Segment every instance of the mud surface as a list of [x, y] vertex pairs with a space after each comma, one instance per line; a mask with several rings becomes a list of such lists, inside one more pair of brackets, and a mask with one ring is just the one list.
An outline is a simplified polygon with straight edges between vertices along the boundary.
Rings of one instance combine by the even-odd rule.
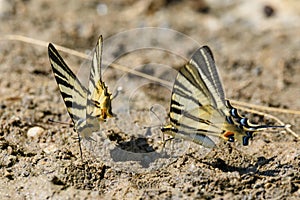
[[[177, 140], [170, 141], [162, 149], [160, 126], [168, 121], [167, 116], [170, 100], [171, 86], [177, 71], [199, 46], [208, 45], [212, 49], [224, 86], [227, 98], [252, 104], [300, 111], [300, 39], [299, 16], [300, 4], [297, 0], [281, 1], [212, 1], [130, 1], [87, 1], [16, 1], [0, 0], [0, 144], [0, 199], [90, 199], [94, 198], [137, 199], [177, 199], [181, 198], [216, 199], [300, 199], [300, 146], [294, 136], [284, 130], [269, 130], [255, 135], [249, 146], [244, 147], [236, 143], [217, 142], [218, 148], [209, 150], [188, 142]], [[19, 41], [3, 39], [5, 34], [18, 34], [64, 46], [87, 54], [93, 49], [100, 34], [104, 36], [103, 77], [114, 96], [121, 85], [123, 89], [113, 101], [113, 111], [118, 117], [101, 124], [101, 130], [93, 135], [94, 141], [83, 141], [83, 163], [80, 157], [76, 135], [69, 124], [49, 123], [49, 119], [61, 122], [71, 123], [50, 67], [46, 46], [40, 46]], [[90, 64], [84, 59], [59, 51], [75, 73], [84, 80]], [[284, 122], [292, 125], [292, 130], [299, 134], [300, 128], [299, 115], [288, 113], [264, 111], [277, 117]], [[150, 75], [168, 83], [163, 84], [108, 66], [112, 62]], [[274, 119], [244, 112], [253, 122], [275, 124]], [[144, 27], [159, 27], [150, 29]]]

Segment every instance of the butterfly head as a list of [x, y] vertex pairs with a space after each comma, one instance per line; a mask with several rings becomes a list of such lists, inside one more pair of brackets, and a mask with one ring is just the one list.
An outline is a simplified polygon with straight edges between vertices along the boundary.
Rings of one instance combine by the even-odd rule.
[[163, 126], [160, 128], [163, 133], [165, 134], [165, 133], [170, 135], [174, 137], [176, 134], [177, 132], [178, 134], [178, 129], [170, 124], [169, 125]]

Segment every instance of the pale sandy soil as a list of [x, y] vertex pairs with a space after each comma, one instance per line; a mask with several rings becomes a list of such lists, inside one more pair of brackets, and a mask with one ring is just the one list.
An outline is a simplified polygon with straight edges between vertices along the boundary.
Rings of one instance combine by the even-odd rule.
[[[70, 126], [53, 123], [48, 123], [48, 119], [66, 122], [70, 121], [52, 73], [48, 59], [47, 48], [18, 41], [3, 40], [5, 34], [18, 34], [64, 46], [85, 53], [95, 47], [98, 36], [102, 34], [105, 40], [104, 55], [103, 59], [106, 64], [114, 61], [129, 68], [134, 68], [159, 78], [172, 82], [178, 69], [193, 52], [202, 45], [209, 45], [214, 53], [227, 98], [257, 105], [296, 110], [300, 110], [300, 39], [299, 34], [300, 4], [297, 0], [281, 1], [223, 1], [209, 0], [201, 3], [194, 1], [113, 1], [102, 1], [51, 1], [47, 0], [35, 1], [16, 1], [0, 0], [0, 149], [0, 199], [98, 199], [102, 198], [129, 199], [177, 199], [181, 198], [214, 199], [300, 199], [300, 151], [299, 142], [290, 134], [282, 130], [268, 131], [255, 135], [249, 146], [245, 147], [236, 144], [219, 142], [217, 150], [208, 151], [187, 141], [178, 145], [167, 144], [165, 151], [161, 151], [159, 144], [156, 140], [148, 142], [151, 137], [159, 138], [161, 134], [158, 128], [166, 118], [170, 101], [170, 87], [147, 80], [110, 67], [106, 69], [103, 77], [114, 94], [120, 85], [126, 90], [113, 100], [113, 110], [119, 117], [105, 123], [97, 136], [98, 143], [84, 142], [84, 164], [80, 158], [76, 136]], [[61, 53], [74, 72], [81, 71], [80, 75], [83, 79], [89, 65], [84, 59], [62, 52]], [[299, 134], [300, 128], [299, 114], [264, 111], [291, 125], [293, 130]], [[275, 124], [273, 120], [252, 114], [247, 114], [254, 122]], [[31, 137], [28, 130], [33, 127], [42, 127], [41, 132]], [[163, 29], [145, 29], [145, 27], [156, 27], [176, 30], [178, 33]], [[156, 109], [157, 118], [148, 110], [152, 105]], [[135, 28], [142, 28], [137, 31], [131, 31]]]

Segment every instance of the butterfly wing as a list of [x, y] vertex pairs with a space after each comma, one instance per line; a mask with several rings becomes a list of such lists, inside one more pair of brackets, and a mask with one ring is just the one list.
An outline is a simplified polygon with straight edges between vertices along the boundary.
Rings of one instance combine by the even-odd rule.
[[191, 140], [206, 147], [210, 148], [215, 147], [215, 143], [209, 136], [226, 138], [223, 134], [229, 129], [236, 131], [235, 127], [226, 122], [226, 116], [229, 115], [229, 110], [226, 106], [224, 93], [215, 64], [213, 56], [210, 50], [206, 45], [196, 51], [189, 62], [185, 66], [180, 69], [175, 81], [171, 98], [170, 119], [171, 124], [161, 130], [174, 136], [178, 136], [182, 138]]
[[209, 47], [208, 46], [204, 46], [195, 52], [191, 60], [190, 59], [190, 63], [198, 68], [200, 74], [204, 74], [201, 76], [205, 76], [214, 87], [218, 95], [219, 96], [215, 99], [220, 98], [224, 105], [225, 100], [225, 97], [223, 88], [222, 84], [220, 80], [218, 71], [216, 67], [213, 55]]
[[107, 87], [101, 78], [101, 64], [103, 41], [102, 36], [100, 36], [93, 56], [91, 69], [90, 70], [89, 84], [87, 89], [83, 86], [75, 75], [66, 64], [53, 45], [49, 43], [48, 50], [51, 65], [58, 85], [69, 114], [75, 126], [76, 131], [83, 137], [89, 140], [92, 132], [99, 130], [100, 122], [113, 115], [111, 107], [111, 95], [108, 91]]
[[230, 105], [229, 101], [225, 100], [225, 96], [215, 63], [211, 50], [206, 45], [197, 50], [192, 57], [192, 58], [184, 67], [180, 69], [175, 81], [173, 88], [170, 112], [170, 118], [171, 124], [162, 128], [162, 131], [181, 138], [190, 140], [206, 147], [215, 147], [215, 143], [210, 136], [223, 138], [224, 140], [233, 142], [235, 139], [244, 145], [248, 145], [249, 138], [251, 138], [253, 133], [264, 129], [273, 127], [278, 128], [278, 127], [282, 128], [285, 126], [278, 126], [258, 125], [250, 123], [248, 119], [242, 116], [238, 113], [237, 109]]
[[111, 105], [111, 95], [108, 90], [107, 86], [105, 84], [102, 80], [101, 75], [102, 50], [103, 46], [103, 40], [102, 36], [100, 36], [94, 53], [93, 56], [91, 69], [90, 74], [88, 90], [88, 98], [87, 96], [88, 101], [86, 113], [88, 121], [93, 122], [99, 124], [99, 120], [100, 121], [106, 120], [105, 119], [113, 116]]
[[50, 43], [48, 47], [48, 52], [50, 61], [55, 78], [58, 85], [65, 104], [68, 112], [72, 120], [76, 127], [77, 122], [84, 120], [86, 116], [87, 93], [87, 89], [83, 86], [75, 75], [67, 65], [57, 51], [54, 46]]

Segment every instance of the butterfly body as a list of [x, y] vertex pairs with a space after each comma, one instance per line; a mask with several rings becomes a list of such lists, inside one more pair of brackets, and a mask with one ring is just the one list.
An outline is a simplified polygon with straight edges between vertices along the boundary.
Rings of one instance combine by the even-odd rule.
[[91, 96], [91, 103], [94, 107], [95, 108], [91, 111], [93, 112], [88, 114], [91, 116], [94, 116], [98, 118], [100, 120], [98, 121], [103, 121], [107, 119], [108, 118], [112, 117], [115, 115], [112, 113], [111, 104], [111, 93], [109, 93], [108, 89], [104, 82], [98, 81], [98, 84], [97, 82], [96, 87]]

